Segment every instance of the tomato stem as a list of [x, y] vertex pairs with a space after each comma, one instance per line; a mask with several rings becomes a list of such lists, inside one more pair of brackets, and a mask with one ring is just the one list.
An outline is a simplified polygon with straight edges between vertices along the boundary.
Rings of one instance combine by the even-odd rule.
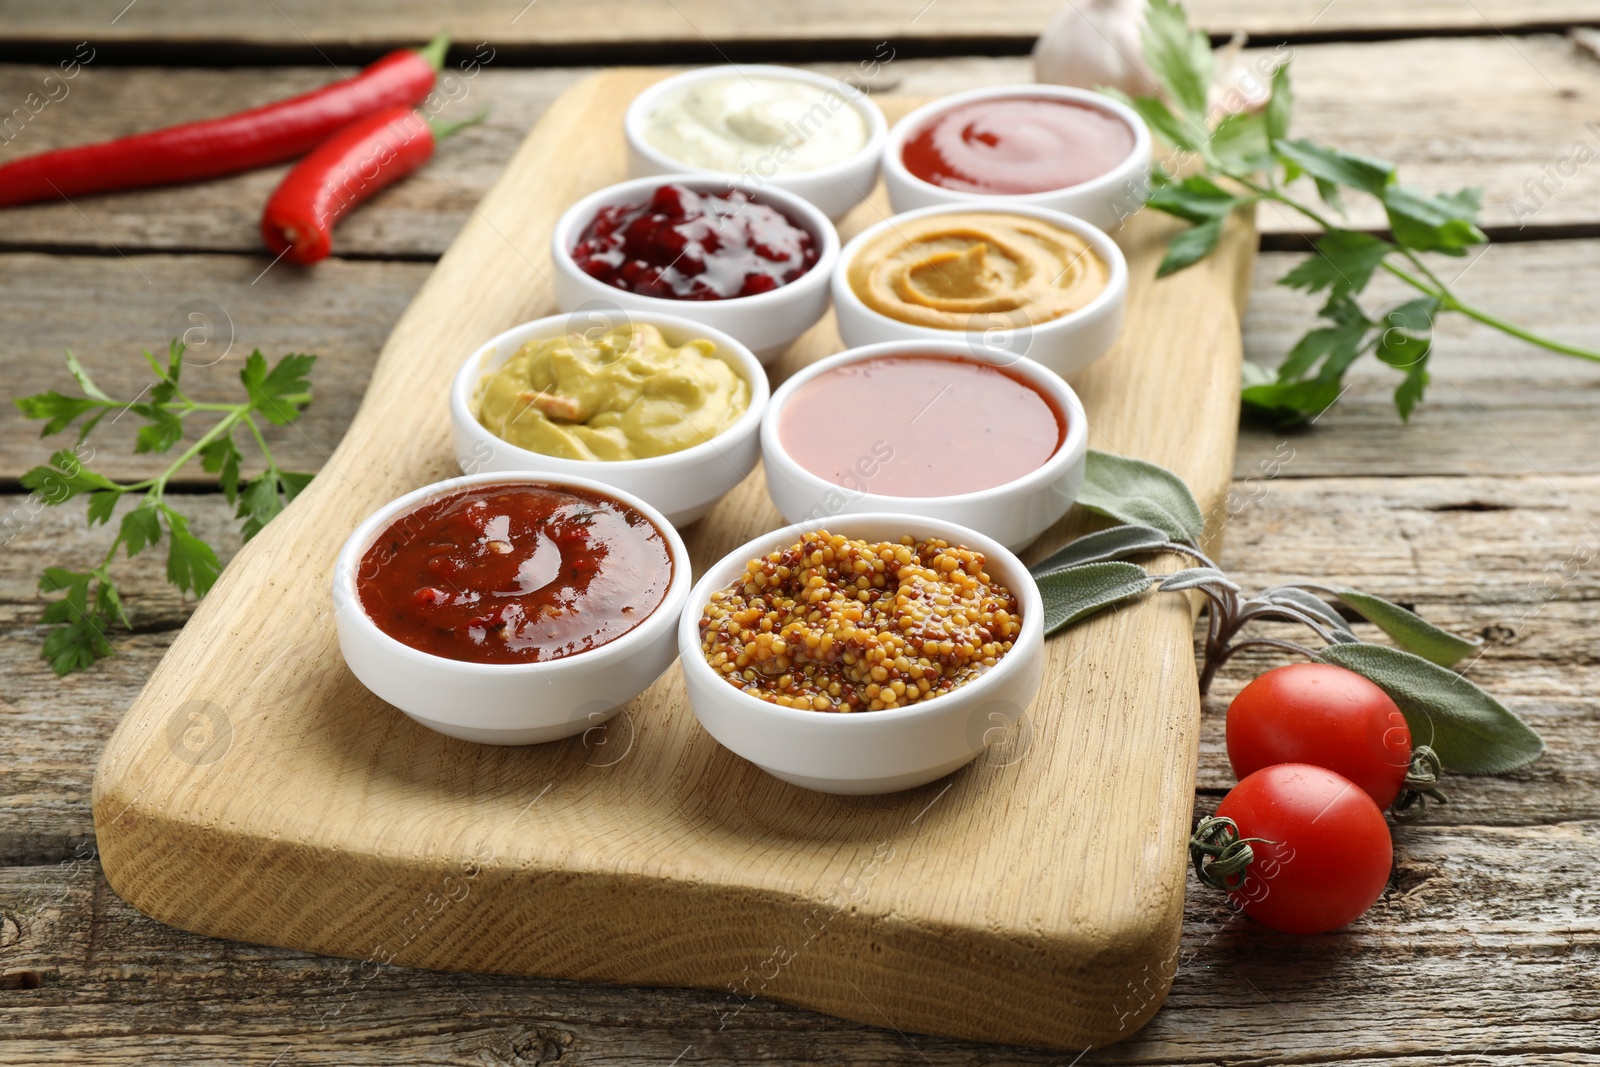
[[1449, 803], [1446, 795], [1436, 788], [1442, 771], [1442, 761], [1430, 746], [1420, 745], [1414, 748], [1409, 769], [1401, 790], [1390, 809], [1396, 820], [1401, 822], [1412, 821], [1419, 818], [1425, 813], [1427, 802], [1431, 799], [1438, 803]]
[[1262, 838], [1240, 838], [1237, 824], [1228, 817], [1205, 816], [1199, 820], [1189, 843], [1191, 861], [1197, 877], [1204, 884], [1230, 893], [1239, 889], [1254, 858], [1251, 842], [1274, 843]]

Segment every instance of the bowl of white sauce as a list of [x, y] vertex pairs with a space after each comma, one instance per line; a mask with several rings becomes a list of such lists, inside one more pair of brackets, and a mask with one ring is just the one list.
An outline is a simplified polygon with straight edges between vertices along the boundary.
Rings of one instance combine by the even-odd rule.
[[771, 65], [725, 65], [692, 70], [663, 80], [636, 96], [623, 121], [631, 177], [686, 173], [737, 175], [757, 186], [770, 185], [805, 198], [836, 221], [864, 199], [875, 185], [888, 127], [883, 115], [864, 91], [839, 80], [805, 70]]

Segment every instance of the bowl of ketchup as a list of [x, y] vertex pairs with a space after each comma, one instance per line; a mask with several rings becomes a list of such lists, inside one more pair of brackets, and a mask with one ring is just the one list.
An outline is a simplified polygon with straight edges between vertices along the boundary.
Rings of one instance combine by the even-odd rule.
[[339, 648], [353, 674], [369, 691], [425, 726], [458, 739], [517, 746], [573, 736], [600, 726], [657, 678], [676, 659], [676, 623], [690, 588], [689, 559], [682, 540], [660, 512], [638, 498], [591, 479], [551, 474], [491, 472], [450, 479], [411, 492], [378, 509], [349, 536], [335, 563], [332, 591]]
[[1133, 110], [1102, 94], [1074, 88], [1042, 84], [994, 87], [953, 94], [918, 108], [895, 125], [887, 139], [882, 171], [894, 212], [952, 203], [990, 200], [1019, 202], [1061, 211], [1111, 232], [1141, 207], [1148, 193], [1151, 138], [1147, 127]]

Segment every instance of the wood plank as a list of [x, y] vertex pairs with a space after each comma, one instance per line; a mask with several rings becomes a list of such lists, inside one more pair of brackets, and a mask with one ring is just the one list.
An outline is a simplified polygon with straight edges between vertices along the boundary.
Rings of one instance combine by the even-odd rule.
[[[154, 255], [129, 257], [0, 254], [0, 330], [7, 398], [74, 386], [64, 364], [64, 350], [74, 350], [100, 386], [114, 397], [131, 401], [152, 381], [140, 349], [164, 352], [168, 338], [191, 329], [197, 345], [182, 377], [196, 400], [239, 400], [238, 373], [252, 349], [259, 348], [272, 359], [293, 351], [310, 351], [320, 356], [312, 377], [315, 402], [293, 426], [267, 429], [268, 443], [285, 469], [318, 470], [339, 444], [360, 400], [384, 338], [428, 273], [429, 265], [420, 263], [343, 261], [324, 263], [316, 274], [268, 268], [267, 257]], [[72, 441], [72, 434], [40, 440], [38, 430], [8, 402], [0, 408], [1, 478], [12, 479]], [[154, 458], [131, 453], [137, 418], [129, 415], [96, 429], [94, 465], [112, 477], [150, 476]]]
[[[906, 1034], [759, 1001], [721, 1028], [722, 997], [695, 991], [596, 986], [504, 977], [440, 974], [206, 939], [157, 924], [127, 906], [108, 889], [90, 851], [56, 866], [0, 869], [0, 933], [8, 1024], [0, 1039], [0, 1064], [123, 1064], [134, 1045], [144, 1064], [481, 1063], [616, 1064], [793, 1062], [880, 1065], [1063, 1064], [1062, 1054]], [[1473, 1063], [1592, 1063], [1600, 956], [1599, 897], [1591, 871], [1600, 863], [1600, 824], [1590, 821], [1523, 829], [1408, 827], [1396, 832], [1396, 872], [1373, 912], [1342, 933], [1304, 940], [1274, 934], [1233, 913], [1197, 885], [1189, 895], [1172, 993], [1155, 1020], [1128, 1041], [1082, 1058], [1079, 1064], [1155, 1065], [1217, 1062], [1218, 1041], [1227, 1041], [1227, 1062], [1260, 1065], [1365, 1062], [1383, 1067], [1461, 1067]]]
[[[1600, 155], [1600, 131], [1589, 103], [1600, 96], [1600, 61], [1561, 37], [1495, 37], [1295, 46], [1297, 132], [1339, 147], [1394, 160], [1407, 183], [1433, 191], [1483, 185], [1486, 224], [1502, 232], [1559, 233], [1600, 228], [1600, 167], [1564, 164], [1580, 143]], [[587, 72], [573, 69], [515, 70], [499, 59], [469, 74], [456, 69], [442, 116], [466, 115], [488, 104], [490, 119], [448, 141], [425, 169], [381, 195], [340, 225], [336, 245], [341, 255], [431, 257], [439, 254], [482, 198], [522, 136], [558, 93]], [[285, 168], [279, 167], [190, 187], [81, 198], [74, 205], [46, 204], [6, 210], [0, 248], [259, 251], [258, 211]], [[42, 110], [0, 149], [0, 159], [241, 108], [325, 83], [334, 74], [326, 66], [219, 71], [122, 68], [90, 63], [68, 84], [66, 97]], [[874, 91], [933, 96], [976, 86], [1033, 80], [1028, 60], [980, 58], [929, 60], [899, 58], [880, 66], [865, 84]], [[39, 89], [50, 67], [0, 66], [0, 99], [22, 99]], [[1258, 220], [1264, 234], [1296, 233], [1298, 220], [1266, 209]], [[1352, 198], [1352, 217], [1361, 226], [1382, 226], [1377, 209]], [[837, 76], [865, 78], [858, 62], [815, 64]]]
[[[322, 476], [232, 562], [108, 743], [94, 786], [97, 835], [111, 884], [146, 913], [192, 930], [361, 957], [375, 937], [406, 964], [726, 989], [823, 909], [830, 938], [788, 959], [776, 997], [856, 1019], [879, 1018], [861, 992], [903, 1028], [1061, 1047], [1118, 1039], [1156, 1009], [1154, 999], [1122, 1012], [1110, 999], [1144, 966], [1169, 954], [1178, 937], [1199, 701], [1188, 651], [1192, 618], [1181, 598], [1099, 621], [1050, 644], [1033, 743], [1072, 752], [1072, 760], [1023, 760], [985, 776], [979, 767], [950, 780], [950, 800], [925, 818], [933, 788], [854, 802], [788, 787], [708, 742], [672, 672], [630, 707], [639, 726], [629, 756], [604, 774], [585, 773], [581, 740], [517, 750], [462, 744], [416, 727], [363, 690], [339, 659], [325, 590], [338, 544], [374, 506], [453, 470], [443, 396], [460, 354], [498, 330], [548, 311], [546, 235], [557, 214], [581, 193], [616, 180], [624, 167], [613, 126], [631, 97], [660, 73], [616, 70], [579, 84], [547, 114], [392, 332], [356, 420]], [[1170, 226], [1151, 217], [1129, 226], [1129, 321], [1116, 351], [1075, 379], [1100, 441], [1174, 467], [1209, 507], [1227, 486], [1237, 407], [1239, 312], [1255, 250], [1254, 232], [1238, 219], [1218, 257], [1149, 297]], [[755, 474], [686, 537], [698, 566], [780, 522]], [[213, 701], [232, 727], [225, 763], [174, 761], [169, 716], [193, 698]], [[392, 908], [458, 874], [468, 863], [474, 900], [394, 944]], [[814, 331], [790, 353], [778, 376], [841, 347], [836, 334]], [[871, 859], [872, 898], [848, 910], [829, 903], [833, 885], [853, 885]], [[1145, 405], [1163, 395], [1193, 406], [1152, 420]], [[883, 212], [877, 204], [855, 211], [847, 233]], [[1039, 984], [1019, 992], [1019, 968]], [[901, 850], [890, 864], [874, 843]], [[554, 788], [530, 815], [542, 783]]]
[[[60, 0], [48, 5], [2, 0], [0, 10], [12, 42], [75, 42], [89, 35], [108, 42], [246, 44], [300, 50], [313, 46], [387, 47], [423, 40], [447, 26], [459, 39], [525, 46], [538, 55], [574, 47], [649, 43], [657, 47], [780, 43], [789, 50], [884, 39], [999, 44], [1024, 48], [1061, 6], [1061, 0], [1015, 0], [998, 6], [978, 0], [885, 0], [865, 6], [840, 0], [772, 4], [756, 0], [560, 0], [476, 0], [452, 5], [447, 18], [423, 0], [358, 0], [331, 6], [310, 0], [279, 0], [269, 9], [192, 0], [144, 0], [114, 19], [90, 0]], [[1424, 0], [1400, 5], [1377, 0], [1285, 0], [1269, 4], [1251, 0], [1190, 0], [1193, 20], [1216, 34], [1243, 31], [1260, 36], [1408, 33], [1429, 30], [1487, 33], [1594, 21], [1593, 7], [1577, 0]]]

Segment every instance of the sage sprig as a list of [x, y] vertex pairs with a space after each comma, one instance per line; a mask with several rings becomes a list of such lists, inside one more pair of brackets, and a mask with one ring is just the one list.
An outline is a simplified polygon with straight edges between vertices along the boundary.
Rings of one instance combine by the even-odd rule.
[[[1342, 585], [1305, 581], [1271, 586], [1247, 596], [1198, 545], [1202, 525], [1200, 508], [1183, 480], [1169, 470], [1146, 462], [1090, 451], [1091, 511], [1124, 520], [1124, 524], [1080, 537], [1031, 568], [1044, 601], [1046, 633], [1054, 633], [1115, 605], [1130, 602], [1156, 589], [1161, 592], [1196, 591], [1204, 597], [1207, 622], [1199, 689], [1207, 692], [1218, 670], [1236, 653], [1247, 648], [1267, 648], [1338, 665], [1362, 674], [1389, 694], [1404, 715], [1417, 745], [1430, 745], [1445, 768], [1464, 773], [1499, 774], [1524, 766], [1544, 752], [1540, 735], [1496, 699], [1450, 667], [1475, 652], [1482, 642], [1447, 632], [1398, 604]], [[1325, 647], [1312, 647], [1278, 637], [1244, 635], [1249, 625], [1260, 621], [1293, 622], [1311, 631]], [[1153, 574], [1129, 557], [1175, 554], [1193, 564], [1171, 574]], [[1394, 642], [1394, 647], [1361, 641], [1337, 605], [1375, 625]]]
[[[1440, 314], [1457, 313], [1541, 348], [1598, 362], [1600, 353], [1534, 333], [1462, 300], [1423, 257], [1431, 254], [1460, 257], [1489, 239], [1476, 225], [1482, 190], [1472, 189], [1429, 195], [1401, 183], [1395, 164], [1289, 136], [1293, 101], [1287, 62], [1272, 73], [1270, 97], [1262, 109], [1213, 117], [1205, 89], [1212, 84], [1213, 60], [1206, 34], [1190, 29], [1183, 6], [1171, 0], [1150, 0], [1143, 37], [1145, 55], [1163, 95], [1128, 100], [1155, 133], [1180, 153], [1182, 167], [1155, 167], [1148, 206], [1192, 224], [1172, 239], [1158, 273], [1163, 276], [1196, 264], [1217, 248], [1226, 222], [1236, 210], [1267, 202], [1294, 213], [1317, 228], [1313, 254], [1279, 279], [1279, 284], [1323, 297], [1322, 324], [1303, 335], [1274, 372], [1246, 362], [1242, 396], [1247, 409], [1279, 424], [1305, 421], [1329, 407], [1342, 394], [1344, 374], [1357, 359], [1369, 353], [1401, 374], [1392, 398], [1402, 418], [1407, 420], [1429, 384], [1434, 322]], [[1358, 299], [1380, 269], [1419, 294], [1389, 309], [1364, 307]], [[1380, 235], [1353, 229], [1344, 213], [1345, 196], [1370, 197], [1382, 207], [1389, 229]], [[1309, 177], [1318, 199], [1298, 195], [1299, 180]]]

